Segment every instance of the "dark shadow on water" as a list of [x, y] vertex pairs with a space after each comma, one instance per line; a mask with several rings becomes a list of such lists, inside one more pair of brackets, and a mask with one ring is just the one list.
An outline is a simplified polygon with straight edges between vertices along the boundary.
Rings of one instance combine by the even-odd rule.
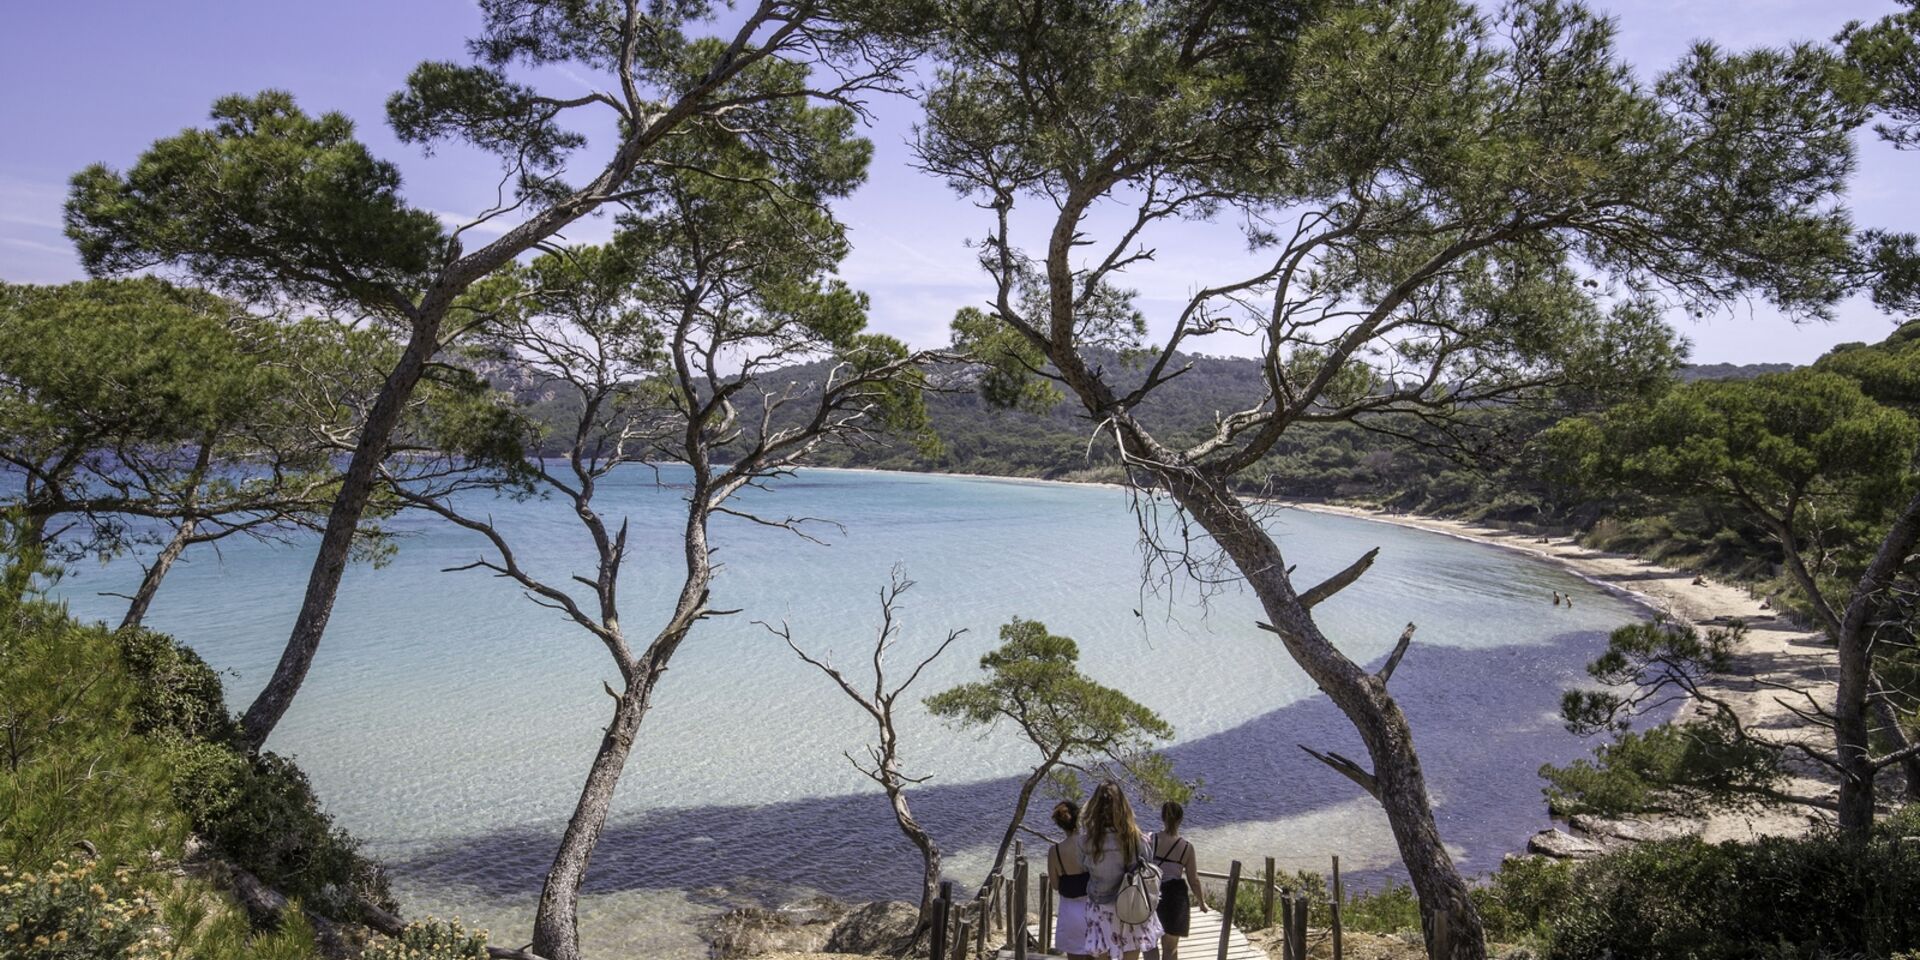
[[[1430, 788], [1439, 800], [1439, 828], [1467, 873], [1486, 873], [1548, 823], [1537, 771], [1541, 764], [1585, 756], [1593, 744], [1567, 733], [1556, 720], [1561, 691], [1582, 679], [1583, 663], [1604, 648], [1604, 633], [1564, 634], [1544, 644], [1472, 650], [1415, 645], [1394, 675], [1391, 687], [1413, 725]], [[868, 794], [811, 798], [765, 805], [713, 806], [655, 811], [610, 822], [591, 867], [588, 893], [646, 889], [691, 890], [722, 886], [776, 900], [792, 889], [814, 889], [847, 898], [906, 897], [917, 887], [917, 854], [900, 836], [878, 791]], [[1353, 784], [1302, 752], [1298, 743], [1364, 760], [1365, 751], [1349, 724], [1326, 697], [1317, 695], [1168, 751], [1181, 774], [1202, 776], [1208, 801], [1189, 810], [1189, 825], [1207, 827], [1294, 817], [1353, 802], [1362, 796]], [[388, 864], [396, 874], [418, 883], [468, 889], [502, 899], [534, 898], [553, 856], [558, 825], [542, 824], [463, 838]], [[965, 784], [927, 784], [910, 794], [915, 813], [949, 850], [997, 843], [1017, 788], [1017, 777]], [[1265, 854], [1304, 862], [1343, 852], [1337, 836], [1273, 850], [1202, 851], [1209, 862], [1238, 854], [1254, 869]], [[1397, 869], [1351, 873], [1360, 886], [1397, 874]], [[1038, 803], [1031, 822], [1039, 827], [1052, 803]], [[644, 769], [629, 769], [628, 779], [645, 781]], [[955, 735], [954, 749], [966, 749], [967, 736]], [[1143, 827], [1158, 822], [1143, 809]]]

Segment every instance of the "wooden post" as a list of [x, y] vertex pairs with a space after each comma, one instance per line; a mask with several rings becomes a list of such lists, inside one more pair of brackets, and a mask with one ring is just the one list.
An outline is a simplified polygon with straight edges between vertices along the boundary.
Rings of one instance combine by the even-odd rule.
[[1230, 866], [1224, 898], [1221, 908], [1221, 930], [1218, 943], [1217, 960], [1227, 960], [1230, 943], [1231, 923], [1234, 911], [1233, 907], [1237, 893], [1242, 866], [1240, 861], [1233, 860]]
[[1007, 919], [1007, 932], [1010, 946], [1017, 928], [1024, 928], [1024, 918], [1013, 913], [1015, 902], [1024, 903], [1023, 888], [1026, 881], [1026, 874], [1023, 866], [1024, 860], [1023, 842], [1016, 838], [1013, 845], [1013, 870], [1010, 879], [1011, 886], [1005, 900], [1004, 909]]
[[1283, 888], [1280, 892], [1280, 922], [1282, 937], [1282, 960], [1294, 960], [1292, 953], [1293, 929], [1296, 922], [1293, 906], [1293, 892], [1291, 888]]
[[1433, 960], [1447, 960], [1451, 957], [1450, 932], [1447, 921], [1448, 917], [1445, 912], [1437, 911], [1432, 914], [1433, 930], [1433, 949], [1432, 956]]
[[964, 960], [968, 954], [967, 947], [971, 939], [971, 924], [963, 919], [958, 926], [956, 934], [956, 947], [954, 955], [955, 960]]
[[934, 901], [929, 934], [929, 952], [930, 960], [947, 960], [946, 955], [948, 936], [948, 920], [950, 911], [952, 892], [952, 881], [942, 881], [939, 893]]
[[1343, 891], [1339, 855], [1332, 855], [1332, 902], [1330, 908], [1331, 942], [1333, 960], [1343, 960], [1343, 938], [1342, 923]]
[[1028, 960], [1028, 943], [1026, 929], [1026, 915], [1028, 903], [1029, 883], [1028, 864], [1022, 856], [1015, 861], [1015, 880], [1012, 916], [1015, 922], [1010, 930], [1014, 960]]
[[1265, 857], [1266, 882], [1263, 894], [1263, 906], [1262, 915], [1263, 929], [1270, 928], [1274, 925], [1274, 911], [1277, 880], [1275, 857]]
[[1053, 883], [1049, 873], [1043, 872], [1040, 877], [1039, 892], [1040, 896], [1038, 924], [1039, 948], [1042, 954], [1051, 954], [1052, 947]]
[[996, 874], [990, 881], [988, 895], [979, 901], [978, 929], [975, 933], [974, 956], [985, 959], [992, 924], [997, 913], [997, 897], [1001, 878]]
[[1296, 910], [1298, 921], [1296, 925], [1296, 955], [1299, 960], [1307, 960], [1308, 952], [1308, 940], [1311, 918], [1310, 910], [1311, 902], [1309, 894], [1303, 889], [1297, 893]]

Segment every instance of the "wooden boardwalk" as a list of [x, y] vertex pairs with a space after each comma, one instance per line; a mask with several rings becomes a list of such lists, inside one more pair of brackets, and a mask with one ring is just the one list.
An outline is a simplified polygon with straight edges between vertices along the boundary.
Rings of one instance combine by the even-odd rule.
[[[1179, 942], [1181, 960], [1219, 960], [1219, 941], [1223, 916], [1219, 910], [1202, 912], [1195, 908], [1190, 913], [1190, 934]], [[1268, 955], [1250, 942], [1240, 930], [1229, 927], [1227, 960], [1269, 960]], [[1034, 941], [1038, 942], [1040, 932], [1037, 924], [1030, 924], [1027, 929]], [[1044, 954], [1031, 950], [1028, 956], [1041, 957], [1063, 956], [1059, 954]], [[1003, 949], [997, 954], [1001, 958], [1011, 958], [1011, 950]]]

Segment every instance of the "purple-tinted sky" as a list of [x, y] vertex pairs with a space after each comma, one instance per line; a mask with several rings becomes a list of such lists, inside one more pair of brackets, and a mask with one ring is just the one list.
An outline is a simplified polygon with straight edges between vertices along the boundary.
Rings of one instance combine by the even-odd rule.
[[[309, 111], [340, 110], [353, 117], [374, 152], [401, 164], [409, 201], [455, 219], [488, 205], [497, 178], [487, 160], [449, 149], [431, 158], [395, 141], [384, 125], [383, 101], [421, 59], [458, 59], [479, 18], [471, 0], [331, 0], [325, 4], [246, 0], [178, 0], [164, 4], [126, 0], [70, 0], [12, 5], [0, 38], [0, 280], [57, 283], [83, 275], [59, 224], [67, 177], [92, 161], [125, 167], [150, 141], [202, 122], [214, 97], [272, 87], [290, 90]], [[838, 209], [853, 231], [855, 251], [842, 272], [873, 297], [874, 326], [922, 346], [942, 343], [955, 308], [980, 301], [986, 291], [963, 242], [983, 226], [979, 211], [912, 167], [905, 141], [919, 108], [903, 100], [875, 103], [875, 161], [870, 183]], [[1599, 0], [1594, 5], [1618, 17], [1623, 54], [1647, 75], [1677, 58], [1695, 38], [1709, 38], [1732, 48], [1829, 37], [1850, 19], [1873, 19], [1897, 8], [1888, 0]], [[1838, 341], [1880, 339], [1892, 323], [1865, 303], [1850, 303], [1833, 324], [1794, 327], [1761, 306], [1707, 322], [1679, 321], [1700, 362], [1809, 361]], [[1158, 242], [1159, 260], [1131, 273], [1151, 318], [1199, 285], [1221, 281], [1220, 265], [1245, 262], [1241, 239], [1229, 225], [1170, 229]], [[1920, 155], [1896, 153], [1865, 135], [1852, 202], [1863, 225], [1920, 230]], [[607, 235], [605, 219], [575, 225], [568, 239], [595, 240]], [[558, 93], [581, 87], [586, 79], [554, 72], [539, 79]], [[1226, 343], [1211, 343], [1208, 352], [1244, 352]]]

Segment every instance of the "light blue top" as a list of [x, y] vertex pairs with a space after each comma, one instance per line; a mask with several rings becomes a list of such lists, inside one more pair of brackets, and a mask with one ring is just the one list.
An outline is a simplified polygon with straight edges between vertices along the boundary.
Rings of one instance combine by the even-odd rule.
[[1120, 886], [1128, 867], [1137, 860], [1145, 859], [1151, 834], [1143, 834], [1141, 847], [1129, 853], [1123, 850], [1116, 837], [1108, 837], [1097, 851], [1083, 841], [1083, 857], [1090, 876], [1088, 898], [1094, 904], [1109, 905], [1116, 902]]

